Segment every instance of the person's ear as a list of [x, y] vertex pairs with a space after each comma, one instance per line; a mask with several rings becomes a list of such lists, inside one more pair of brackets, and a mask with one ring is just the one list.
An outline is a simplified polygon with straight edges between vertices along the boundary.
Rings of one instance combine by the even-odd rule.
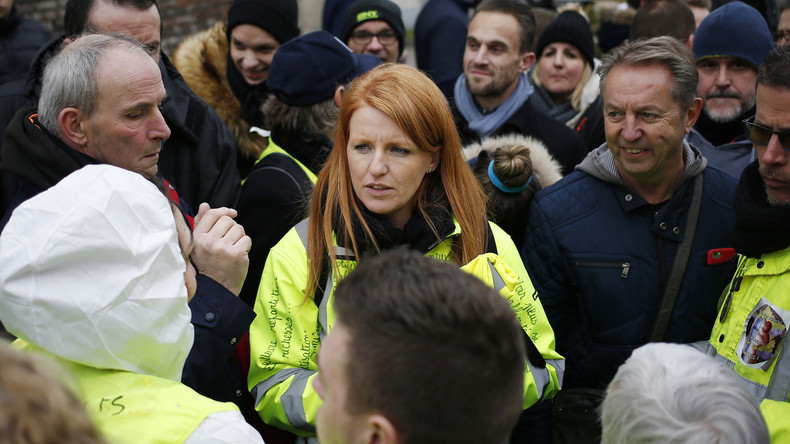
[[399, 441], [399, 435], [393, 423], [386, 417], [380, 414], [372, 414], [368, 419], [368, 424], [369, 433], [366, 440], [367, 444], [397, 444]]
[[536, 56], [534, 52], [528, 52], [521, 54], [520, 58], [519, 67], [519, 72], [523, 73], [528, 71], [535, 61], [536, 60]]
[[60, 132], [60, 136], [66, 144], [75, 149], [84, 153], [86, 149], [88, 142], [86, 127], [87, 120], [85, 115], [78, 109], [71, 107], [65, 107], [58, 115], [58, 124]]
[[685, 134], [689, 134], [690, 131], [696, 122], [700, 114], [703, 107], [703, 100], [697, 96], [692, 103], [686, 113], [686, 117]]
[[438, 170], [439, 164], [440, 163], [441, 151], [442, 148], [431, 153], [431, 162], [429, 166], [431, 171], [432, 172]]
[[336, 88], [334, 96], [334, 102], [338, 108], [340, 108], [342, 101], [342, 99], [346, 91], [346, 87], [341, 85]]

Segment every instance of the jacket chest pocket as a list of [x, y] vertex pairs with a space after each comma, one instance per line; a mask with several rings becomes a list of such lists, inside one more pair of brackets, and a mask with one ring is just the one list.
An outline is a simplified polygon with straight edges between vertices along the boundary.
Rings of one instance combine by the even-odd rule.
[[620, 271], [620, 278], [627, 279], [631, 266], [630, 262], [626, 261], [616, 261], [594, 260], [575, 260], [574, 263], [575, 267], [580, 268], [602, 269], [599, 271], [604, 271], [607, 269], [614, 271]]

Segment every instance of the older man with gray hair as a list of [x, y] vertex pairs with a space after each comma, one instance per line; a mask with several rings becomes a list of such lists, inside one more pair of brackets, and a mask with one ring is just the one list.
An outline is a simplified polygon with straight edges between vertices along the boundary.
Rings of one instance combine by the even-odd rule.
[[573, 389], [603, 390], [634, 348], [651, 341], [692, 342], [707, 338], [715, 317], [716, 303], [734, 268], [727, 256], [731, 250], [730, 229], [734, 218], [732, 200], [736, 180], [721, 170], [706, 168], [707, 160], [683, 139], [699, 116], [703, 101], [696, 97], [697, 72], [689, 50], [675, 38], [661, 37], [627, 43], [607, 54], [600, 69], [606, 143], [589, 154], [573, 173], [536, 195], [530, 210], [522, 256], [556, 334], [558, 351], [568, 359], [563, 389], [556, 403], [572, 397]]
[[736, 378], [727, 367], [692, 347], [683, 344], [653, 343], [638, 348], [620, 368], [608, 388], [602, 407], [603, 444], [649, 443], [666, 443], [769, 444], [768, 430], [756, 400], [743, 383]]

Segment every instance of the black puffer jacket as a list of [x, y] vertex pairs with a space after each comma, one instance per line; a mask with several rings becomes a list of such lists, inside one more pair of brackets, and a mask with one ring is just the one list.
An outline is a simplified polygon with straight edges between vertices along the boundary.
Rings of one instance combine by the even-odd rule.
[[33, 20], [21, 17], [14, 6], [6, 17], [0, 19], [0, 85], [14, 80], [23, 79], [26, 75], [32, 61], [41, 47], [49, 40], [49, 33], [44, 26]]

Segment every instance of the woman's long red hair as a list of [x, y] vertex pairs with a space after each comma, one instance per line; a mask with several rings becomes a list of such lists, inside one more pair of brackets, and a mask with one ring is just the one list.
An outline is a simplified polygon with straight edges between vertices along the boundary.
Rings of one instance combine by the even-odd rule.
[[[311, 203], [307, 250], [311, 267], [305, 296], [311, 296], [317, 287], [324, 256], [328, 252], [333, 272], [336, 266], [336, 255], [333, 247], [333, 233], [343, 232], [344, 236], [338, 237], [351, 241], [341, 246], [352, 251], [359, 257], [358, 242], [353, 235], [352, 221], [357, 220], [378, 249], [372, 232], [365, 222], [353, 190], [349, 172], [347, 150], [350, 119], [354, 112], [364, 106], [370, 106], [389, 116], [419, 148], [432, 152], [440, 151], [440, 159], [437, 171], [426, 175], [418, 190], [417, 208], [431, 224], [425, 213], [425, 207], [431, 203], [424, 201], [429, 184], [443, 187], [452, 211], [460, 226], [462, 233], [454, 260], [460, 264], [466, 263], [486, 250], [486, 196], [463, 156], [460, 141], [451, 112], [444, 97], [436, 85], [423, 73], [405, 64], [384, 64], [370, 71], [354, 81], [343, 98], [338, 123], [334, 148], [318, 177]], [[333, 216], [338, 211], [344, 226], [333, 226]]]

